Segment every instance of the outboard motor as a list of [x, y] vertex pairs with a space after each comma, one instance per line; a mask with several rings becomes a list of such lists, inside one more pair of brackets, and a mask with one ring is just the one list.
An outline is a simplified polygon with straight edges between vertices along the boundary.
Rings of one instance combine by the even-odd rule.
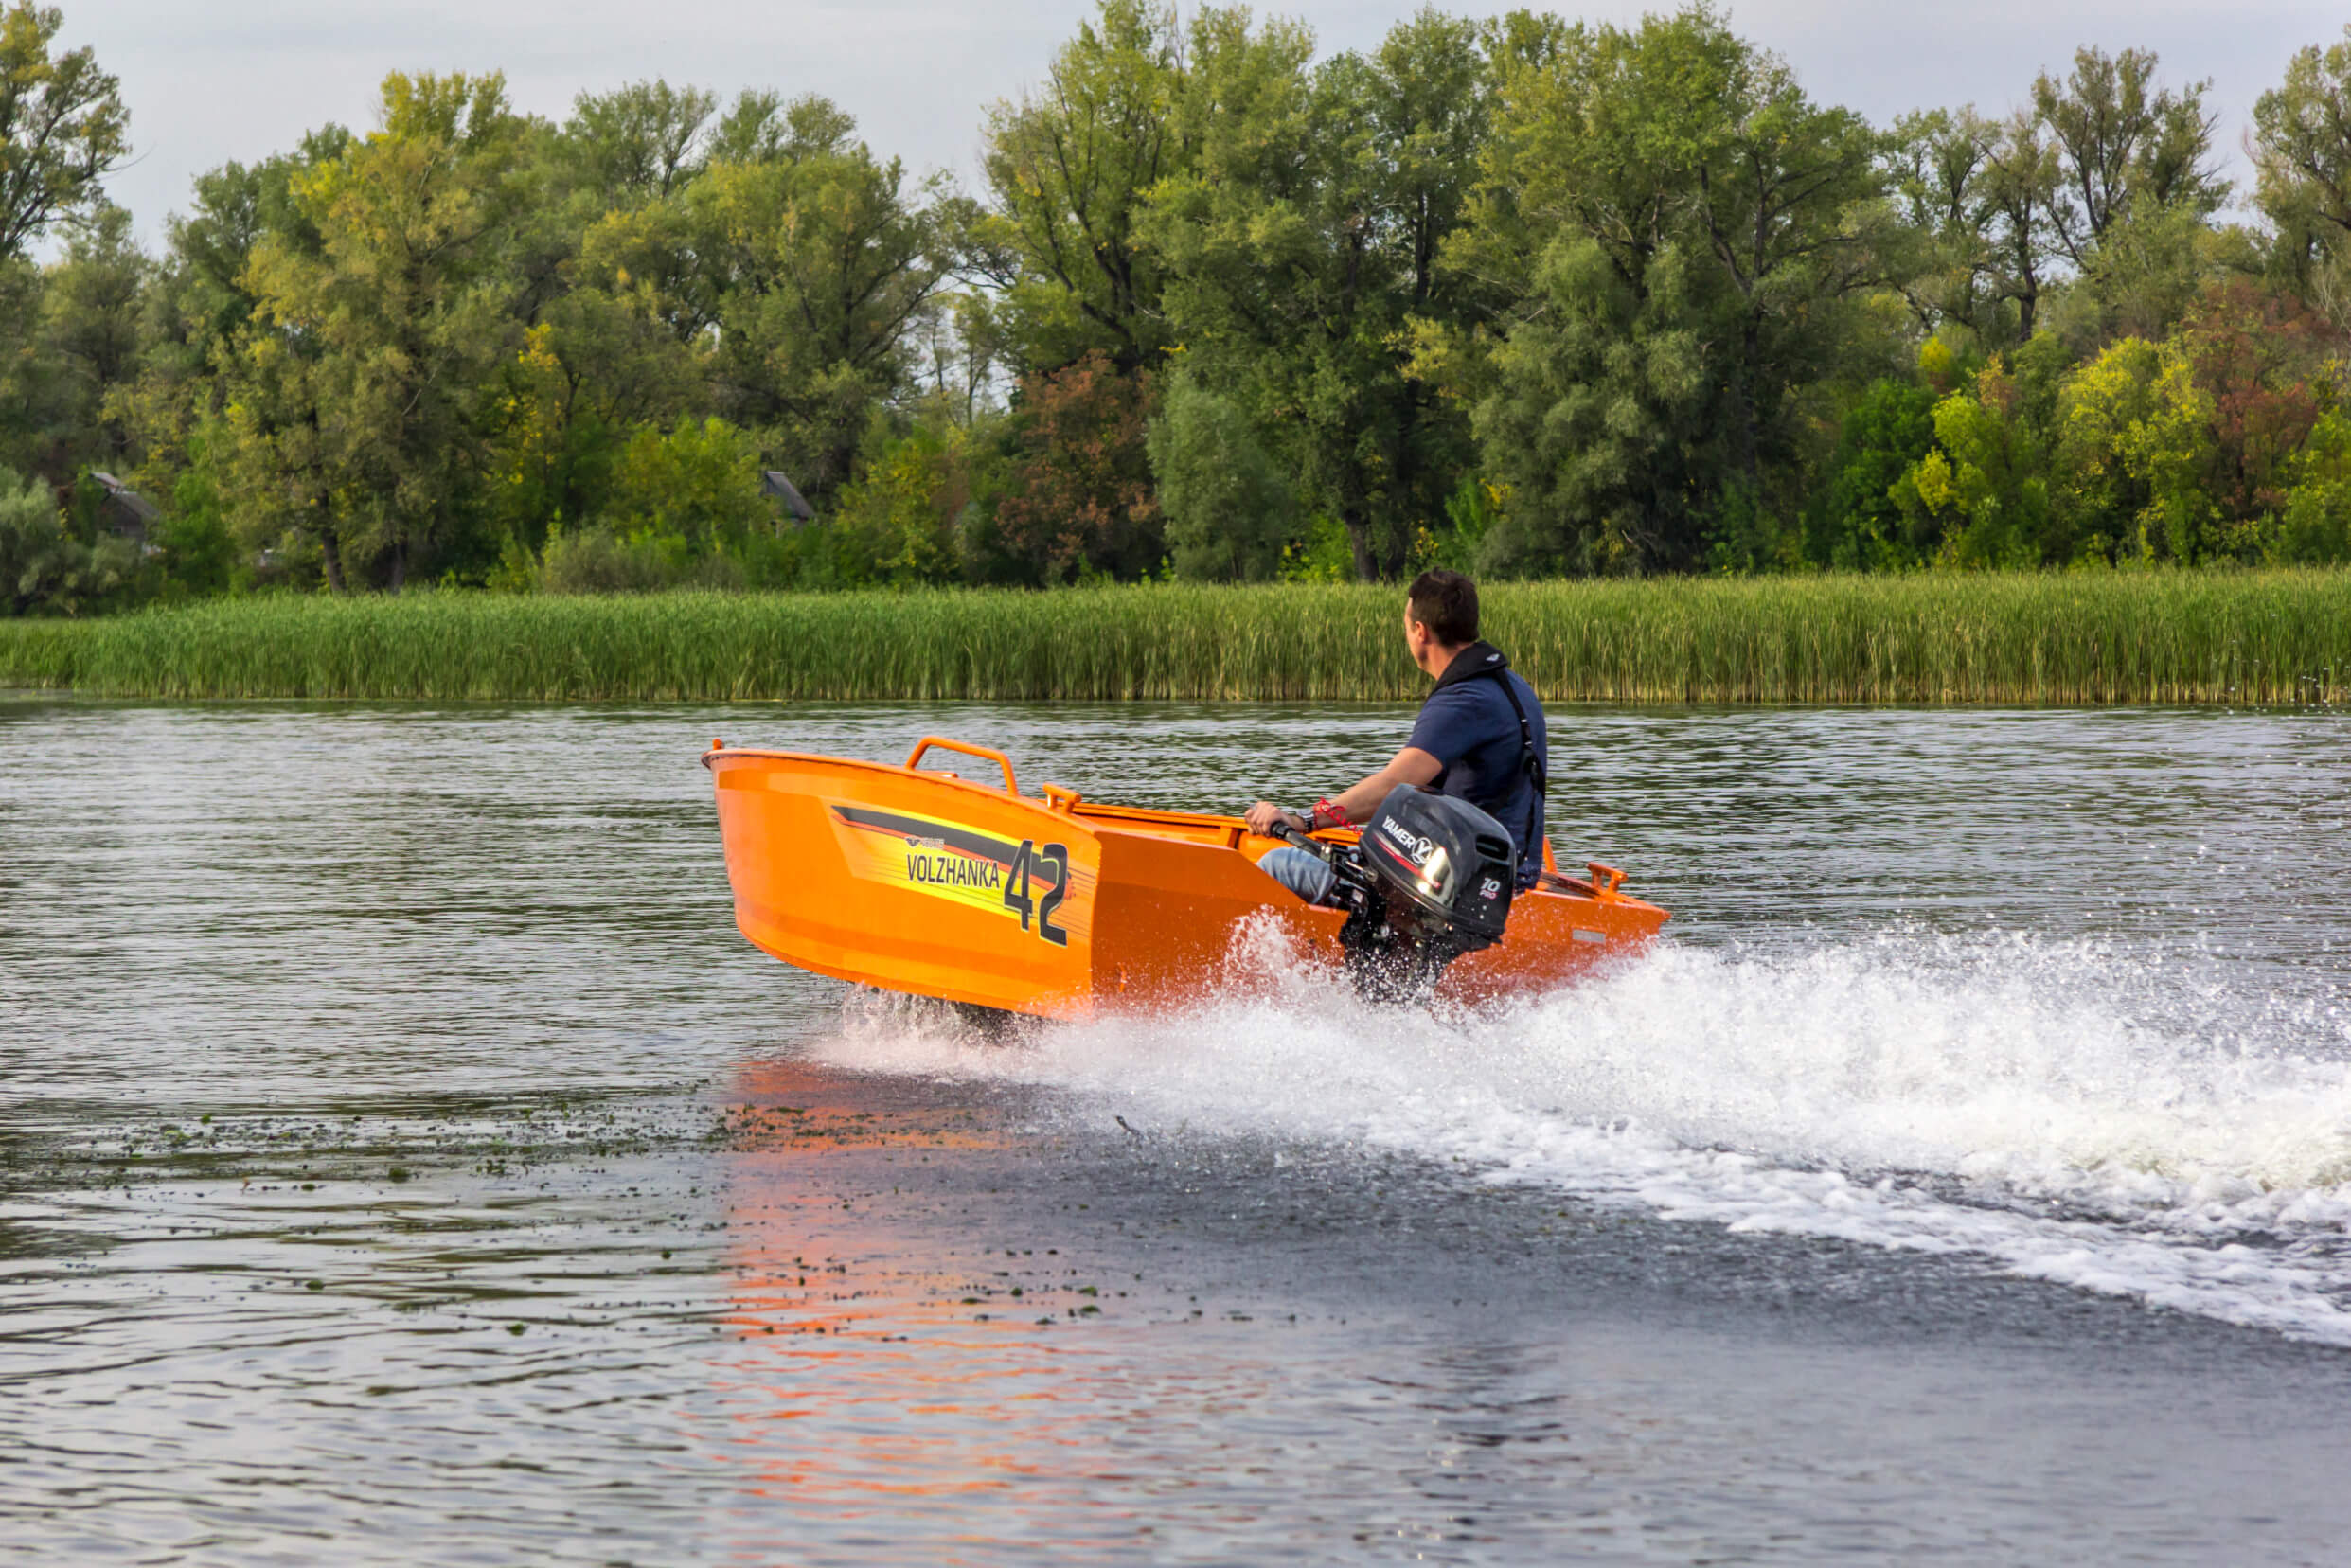
[[1516, 858], [1508, 831], [1491, 816], [1458, 798], [1406, 784], [1390, 792], [1363, 830], [1359, 845], [1348, 850], [1308, 841], [1307, 846], [1326, 855], [1339, 874], [1350, 912], [1340, 935], [1349, 971], [1362, 993], [1386, 1002], [1423, 998], [1452, 960], [1502, 939], [1516, 883]]

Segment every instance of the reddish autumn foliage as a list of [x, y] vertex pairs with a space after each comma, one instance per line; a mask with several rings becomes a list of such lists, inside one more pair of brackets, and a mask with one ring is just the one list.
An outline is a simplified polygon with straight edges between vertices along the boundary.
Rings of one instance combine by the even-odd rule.
[[2213, 480], [2214, 498], [2227, 516], [2242, 522], [2276, 508], [2284, 502], [2280, 465], [2302, 447], [2322, 412], [2312, 383], [2325, 356], [2324, 324], [2301, 303], [2245, 278], [2209, 288], [2182, 324], [2181, 336], [2197, 386], [2213, 400], [2213, 431], [2217, 444]]
[[1024, 377], [1019, 395], [1023, 452], [996, 517], [1004, 545], [1034, 565], [1045, 581], [1068, 581], [1083, 568], [1123, 579], [1136, 579], [1159, 564], [1163, 549], [1162, 520], [1146, 450], [1146, 429], [1156, 401], [1149, 373], [1123, 374], [1098, 351], [1055, 372]]

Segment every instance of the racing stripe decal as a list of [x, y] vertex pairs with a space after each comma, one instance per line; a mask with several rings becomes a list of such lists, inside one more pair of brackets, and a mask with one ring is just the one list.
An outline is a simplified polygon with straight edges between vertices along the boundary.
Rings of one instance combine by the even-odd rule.
[[1091, 939], [1093, 869], [1074, 864], [1065, 847], [1037, 846], [1005, 839], [960, 823], [840, 802], [828, 803], [847, 868], [853, 876], [934, 898], [1009, 921], [1048, 942], [1065, 946], [1069, 938]]

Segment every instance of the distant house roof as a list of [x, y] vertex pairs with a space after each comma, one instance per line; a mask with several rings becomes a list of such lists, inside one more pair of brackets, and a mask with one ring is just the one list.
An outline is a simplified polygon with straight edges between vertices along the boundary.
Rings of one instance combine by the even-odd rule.
[[143, 531], [162, 519], [163, 514], [160, 508], [134, 491], [111, 473], [93, 471], [91, 476], [104, 488], [110, 504], [128, 521]]
[[761, 490], [764, 496], [780, 501], [786, 511], [800, 521], [812, 520], [816, 513], [785, 474], [777, 471], [763, 471]]

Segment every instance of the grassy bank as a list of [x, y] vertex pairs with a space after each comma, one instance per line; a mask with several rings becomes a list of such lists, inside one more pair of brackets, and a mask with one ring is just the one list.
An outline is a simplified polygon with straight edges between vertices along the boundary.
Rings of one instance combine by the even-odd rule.
[[[0, 686], [64, 686], [98, 694], [175, 697], [625, 700], [959, 698], [1403, 699], [1426, 686], [1402, 650], [1395, 589], [1290, 585], [1243, 589], [1166, 586], [1012, 593], [524, 597], [419, 594], [400, 598], [246, 598], [89, 622], [0, 621]], [[2128, 573], [1501, 583], [1487, 592], [1487, 632], [1552, 700], [1738, 703], [2116, 704], [2157, 703], [2284, 704], [2343, 701], [2351, 675], [2351, 571], [2286, 571], [2248, 574]]]

